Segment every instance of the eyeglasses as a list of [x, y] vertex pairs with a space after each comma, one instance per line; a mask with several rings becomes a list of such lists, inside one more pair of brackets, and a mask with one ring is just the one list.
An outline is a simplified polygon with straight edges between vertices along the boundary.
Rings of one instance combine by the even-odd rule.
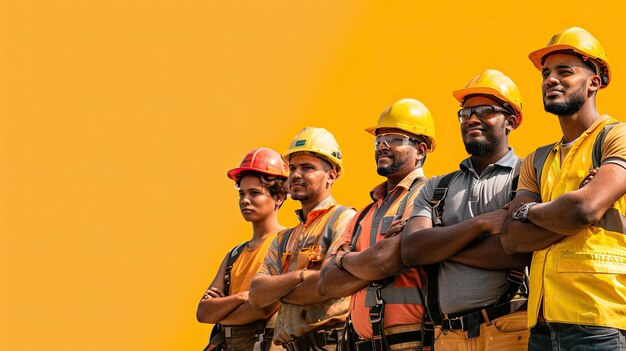
[[501, 107], [489, 105], [480, 105], [482, 106], [467, 107], [460, 109], [458, 113], [459, 122], [463, 123], [468, 121], [474, 113], [480, 119], [486, 119], [493, 116], [496, 113], [501, 113], [509, 115], [512, 114], [511, 111]]
[[376, 136], [374, 144], [376, 150], [384, 143], [389, 148], [396, 146], [402, 146], [407, 145], [412, 142], [417, 142], [418, 140], [409, 137], [405, 135], [392, 133], [381, 134]]

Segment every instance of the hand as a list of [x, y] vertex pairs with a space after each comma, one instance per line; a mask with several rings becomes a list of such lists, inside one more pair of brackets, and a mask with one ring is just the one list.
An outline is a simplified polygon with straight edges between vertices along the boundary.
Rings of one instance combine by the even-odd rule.
[[388, 238], [393, 236], [401, 232], [406, 224], [406, 220], [394, 220], [386, 232], [383, 234], [384, 238]]
[[508, 215], [508, 210], [504, 209], [499, 209], [494, 211], [483, 214], [476, 217], [480, 219], [481, 222], [485, 228], [485, 232], [492, 234], [496, 234], [501, 232], [502, 225], [504, 221]]
[[205, 300], [212, 298], [214, 298], [225, 297], [225, 296], [224, 292], [220, 289], [216, 287], [209, 287], [205, 293], [202, 299]]
[[599, 168], [600, 167], [596, 167], [596, 168], [590, 170], [588, 175], [584, 178], [582, 182], [580, 183], [579, 188], [581, 188], [588, 184], [593, 178], [596, 175]]

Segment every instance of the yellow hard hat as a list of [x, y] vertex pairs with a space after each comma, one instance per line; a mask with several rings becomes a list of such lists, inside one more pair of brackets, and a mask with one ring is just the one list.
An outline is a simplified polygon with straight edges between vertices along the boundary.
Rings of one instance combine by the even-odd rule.
[[453, 95], [462, 105], [468, 96], [477, 95], [492, 97], [502, 102], [506, 108], [507, 105], [513, 109], [517, 118], [518, 128], [522, 121], [522, 99], [518, 88], [512, 80], [501, 72], [497, 70], [485, 70], [471, 80], [464, 89], [457, 90], [453, 91]]
[[583, 60], [591, 59], [596, 61], [601, 71], [596, 73], [601, 77], [602, 83], [601, 88], [608, 86], [610, 79], [610, 68], [607, 54], [598, 40], [587, 31], [578, 27], [570, 27], [552, 36], [546, 47], [529, 53], [529, 58], [538, 69], [542, 70], [544, 60], [549, 54], [561, 51], [565, 53], [569, 51], [581, 56]]
[[338, 176], [342, 174], [342, 155], [339, 147], [334, 137], [330, 132], [323, 128], [306, 127], [299, 132], [299, 133], [293, 140], [290, 145], [288, 150], [282, 153], [283, 158], [288, 164], [290, 156], [296, 153], [301, 153], [310, 154], [330, 162], [337, 170]]
[[369, 133], [375, 135], [377, 129], [384, 128], [393, 128], [402, 130], [415, 135], [420, 135], [426, 137], [430, 142], [428, 152], [434, 151], [436, 145], [435, 136], [435, 124], [431, 113], [424, 104], [417, 100], [409, 98], [405, 98], [397, 101], [390, 105], [380, 116], [376, 126], [364, 129]]

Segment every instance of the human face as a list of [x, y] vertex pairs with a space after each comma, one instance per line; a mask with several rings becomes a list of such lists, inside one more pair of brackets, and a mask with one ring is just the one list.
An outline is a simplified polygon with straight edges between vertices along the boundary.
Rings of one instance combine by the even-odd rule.
[[555, 54], [547, 57], [542, 68], [542, 90], [544, 109], [548, 112], [561, 116], [572, 115], [579, 111], [589, 97], [588, 92], [590, 87], [593, 89], [590, 78], [597, 77], [599, 83], [599, 78], [585, 65], [579, 57], [573, 55], [563, 54]]
[[245, 220], [249, 222], [262, 222], [270, 216], [275, 214], [279, 206], [276, 200], [272, 197], [267, 188], [264, 187], [260, 179], [256, 176], [252, 175], [242, 177], [239, 183], [239, 204], [240, 210]]
[[467, 99], [463, 105], [463, 108], [474, 107], [488, 105], [499, 107], [491, 115], [484, 115], [479, 119], [475, 112], [469, 118], [461, 123], [461, 131], [464, 144], [467, 152], [474, 156], [484, 156], [498, 149], [502, 144], [507, 142], [507, 138], [508, 130], [512, 130], [515, 125], [515, 117], [511, 116], [505, 112], [502, 112], [503, 107], [496, 100], [481, 96], [475, 96]]
[[297, 155], [292, 156], [289, 162], [289, 168], [290, 172], [288, 180], [289, 189], [292, 199], [300, 201], [303, 203], [318, 202], [324, 199], [329, 193], [330, 186], [336, 178], [337, 173], [333, 168], [329, 168], [327, 164], [319, 158], [305, 154]]
[[[383, 140], [387, 138], [397, 139], [398, 141], [403, 140], [403, 142], [395, 143], [398, 145], [391, 145], [387, 142], [383, 142], [379, 144], [375, 151], [375, 158], [377, 165], [377, 173], [382, 176], [405, 175], [411, 172], [417, 166], [416, 158], [417, 156], [416, 147], [420, 142], [414, 141], [404, 142], [409, 138], [414, 138], [414, 135], [410, 135], [401, 130], [392, 128], [381, 128], [376, 131], [377, 138]], [[425, 150], [422, 151], [425, 155]]]

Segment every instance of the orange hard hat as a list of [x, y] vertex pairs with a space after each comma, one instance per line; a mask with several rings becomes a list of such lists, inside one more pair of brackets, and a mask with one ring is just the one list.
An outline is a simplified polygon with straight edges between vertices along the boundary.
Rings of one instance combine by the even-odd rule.
[[238, 181], [240, 173], [244, 171], [251, 171], [287, 178], [289, 173], [287, 164], [283, 160], [279, 153], [269, 148], [257, 148], [249, 152], [244, 158], [239, 167], [229, 170], [227, 176], [234, 181]]

